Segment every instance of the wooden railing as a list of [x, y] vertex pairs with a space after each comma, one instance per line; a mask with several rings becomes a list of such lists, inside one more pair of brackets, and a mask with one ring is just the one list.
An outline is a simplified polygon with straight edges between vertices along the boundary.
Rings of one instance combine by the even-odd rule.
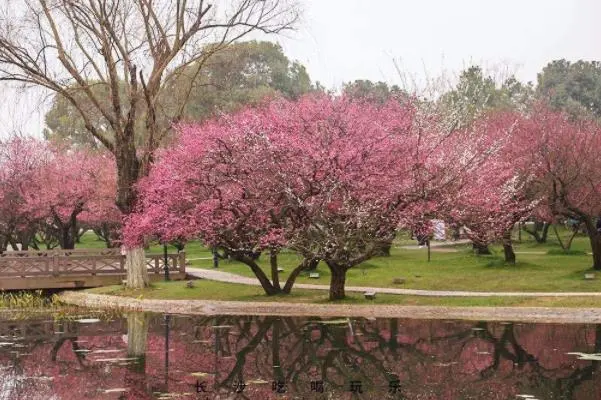
[[[122, 275], [126, 274], [125, 265], [125, 258], [118, 249], [77, 249], [75, 250], [24, 251], [7, 252], [0, 254], [0, 277], [28, 277], [50, 276], [57, 277], [61, 276], [110, 275]], [[146, 254], [146, 263], [148, 272], [152, 274], [164, 274], [164, 254]], [[169, 271], [185, 273], [185, 252], [167, 255]]]
[[28, 319], [22, 320], [10, 320], [0, 321], [0, 336], [6, 340], [13, 341], [16, 337], [20, 340], [33, 340], [46, 339], [50, 341], [58, 337], [65, 336], [106, 336], [119, 335], [127, 332], [127, 327], [124, 319], [118, 319], [111, 321], [106, 321], [101, 324], [82, 324], [75, 320], [71, 320], [49, 319], [37, 320]]

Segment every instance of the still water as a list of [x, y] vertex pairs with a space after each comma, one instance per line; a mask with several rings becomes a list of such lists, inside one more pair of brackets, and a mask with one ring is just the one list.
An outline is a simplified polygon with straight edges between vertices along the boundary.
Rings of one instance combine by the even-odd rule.
[[120, 318], [105, 321], [82, 317], [63, 321], [41, 316], [26, 320], [0, 321], [0, 399], [331, 399], [601, 399], [601, 353], [601, 329], [600, 325], [568, 325], [386, 319], [354, 319], [286, 318], [243, 316], [187, 316], [132, 313]]

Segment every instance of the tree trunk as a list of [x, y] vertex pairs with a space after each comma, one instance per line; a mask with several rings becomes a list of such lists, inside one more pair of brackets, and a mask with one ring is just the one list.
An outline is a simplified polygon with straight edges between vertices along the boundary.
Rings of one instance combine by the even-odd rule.
[[593, 219], [589, 216], [585, 216], [581, 215], [581, 219], [584, 223], [588, 234], [591, 247], [593, 259], [593, 264], [592, 268], [598, 271], [601, 271], [601, 232], [597, 230]]
[[339, 265], [332, 263], [326, 262], [331, 272], [331, 276], [329, 296], [329, 300], [337, 300], [345, 298], [345, 287], [346, 273], [346, 269]]
[[126, 257], [125, 266], [127, 273], [127, 288], [140, 289], [147, 287], [149, 284], [149, 278], [146, 266], [145, 253], [144, 248], [140, 247], [139, 248], [127, 249], [125, 256]]
[[113, 248], [117, 247], [116, 239], [117, 241], [118, 237], [114, 233], [117, 228], [113, 224], [107, 223], [103, 223], [98, 226], [92, 229], [98, 239], [105, 242], [107, 248]]
[[74, 249], [75, 245], [75, 241], [72, 235], [71, 234], [72, 230], [70, 226], [66, 226], [62, 225], [59, 228], [59, 244], [61, 249]]
[[319, 264], [320, 260], [318, 259], [314, 259], [309, 262], [307, 267], [306, 270], [309, 271], [315, 271], [317, 268]]
[[[116, 204], [125, 217], [134, 212], [136, 198], [135, 185], [141, 176], [145, 175], [148, 165], [143, 166], [136, 153], [135, 138], [133, 126], [128, 125], [126, 131], [115, 135], [115, 140], [114, 153], [117, 169], [117, 189]], [[137, 247], [126, 250], [127, 287], [132, 288], [142, 288], [147, 286], [149, 281], [145, 263], [144, 250], [142, 244]]]
[[87, 232], [87, 228], [78, 228], [76, 233], [75, 242], [78, 244], [82, 243], [81, 242], [81, 237]]
[[547, 242], [548, 232], [551, 224], [546, 222], [545, 222], [543, 226], [542, 234], [539, 243], [545, 243]]
[[594, 234], [589, 234], [590, 239], [593, 258], [593, 268], [599, 272], [601, 269], [601, 234], [593, 230]]
[[279, 278], [278, 266], [277, 257], [278, 253], [276, 249], [271, 249], [269, 254], [270, 256], [270, 263], [272, 280], [272, 284], [279, 292], [281, 289]]
[[529, 230], [524, 223], [522, 227], [522, 230], [531, 235], [535, 240], [538, 244], [546, 243], [550, 226], [548, 222], [535, 221], [533, 230]]
[[272, 360], [273, 382], [285, 382], [285, 378], [280, 358], [280, 326], [282, 320], [278, 319], [274, 321], [272, 328]]
[[77, 236], [78, 232], [77, 221], [77, 217], [82, 210], [82, 206], [78, 205], [74, 210], [69, 217], [69, 219], [65, 224], [57, 214], [53, 210], [54, 218], [54, 222], [58, 228], [59, 240], [59, 244], [62, 249], [74, 249]]
[[389, 257], [391, 254], [391, 250], [393, 242], [393, 240], [392, 240], [384, 242], [380, 245], [377, 252], [374, 256], [378, 256]]
[[399, 358], [397, 350], [401, 347], [398, 342], [399, 338], [398, 339], [399, 329], [399, 318], [390, 318], [389, 321], [389, 329], [390, 335], [388, 341], [388, 347], [395, 361], [399, 361]]
[[512, 246], [511, 231], [509, 230], [503, 234], [503, 246], [505, 258], [505, 263], [514, 265], [516, 262], [516, 258], [515, 253]]
[[293, 270], [289, 276], [282, 291], [285, 294], [289, 294], [294, 283], [297, 278], [302, 271], [307, 270], [314, 270], [319, 262], [319, 260], [311, 260], [309, 261], [305, 260]]
[[36, 229], [28, 228], [27, 229], [15, 232], [18, 239], [22, 246], [21, 248], [24, 252], [25, 251], [29, 250], [29, 246], [31, 245], [35, 247], [35, 241]]
[[269, 296], [277, 294], [282, 291], [274, 287], [270, 281], [267, 276], [255, 261], [249, 255], [245, 254], [236, 253], [232, 253], [232, 258], [249, 266], [259, 281], [266, 294]]
[[[595, 327], [595, 343], [594, 347], [595, 353], [597, 353], [601, 352], [601, 324], [596, 324]], [[593, 360], [591, 366], [593, 371], [598, 371], [601, 364], [599, 360]]]
[[478, 255], [490, 255], [491, 253], [489, 249], [487, 244], [478, 242], [477, 241], [473, 241], [473, 248], [474, 252]]
[[574, 230], [570, 236], [567, 240], [565, 244], [564, 243], [555, 225], [553, 225], [553, 229], [559, 243], [563, 251], [567, 252], [571, 249], [571, 245], [573, 240], [577, 234], [578, 233], [578, 229]]
[[132, 365], [132, 369], [139, 372], [145, 372], [145, 364], [147, 347], [148, 329], [148, 314], [135, 312], [127, 314], [127, 353], [128, 357], [136, 358], [136, 362]]
[[386, 257], [390, 256], [393, 242], [396, 237], [396, 230], [391, 230], [388, 234], [384, 235], [381, 239], [373, 256], [382, 256]]

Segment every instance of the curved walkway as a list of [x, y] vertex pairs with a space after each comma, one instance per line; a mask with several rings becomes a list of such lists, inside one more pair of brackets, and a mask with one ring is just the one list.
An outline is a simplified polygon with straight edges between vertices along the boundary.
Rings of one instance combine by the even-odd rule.
[[[388, 288], [353, 286], [346, 286], [345, 290], [351, 292], [375, 292], [383, 294], [411, 295], [418, 296], [443, 297], [601, 297], [601, 292], [489, 292], [467, 291], [447, 291], [431, 290]], [[254, 278], [250, 278], [215, 269], [206, 269], [187, 267], [186, 272], [190, 275], [203, 279], [231, 283], [235, 283], [247, 285], [259, 286], [261, 284]], [[330, 290], [328, 285], [307, 284], [296, 283], [293, 288], [320, 290]]]
[[62, 293], [61, 297], [64, 302], [84, 307], [104, 308], [176, 314], [215, 315], [261, 315], [270, 316], [349, 317], [382, 318], [433, 319], [451, 320], [455, 319], [472, 320], [565, 323], [601, 323], [601, 309], [589, 308], [504, 307], [448, 307], [426, 306], [370, 305], [316, 304], [272, 302], [247, 302], [196, 300], [143, 300], [117, 296], [101, 295], [74, 291]]

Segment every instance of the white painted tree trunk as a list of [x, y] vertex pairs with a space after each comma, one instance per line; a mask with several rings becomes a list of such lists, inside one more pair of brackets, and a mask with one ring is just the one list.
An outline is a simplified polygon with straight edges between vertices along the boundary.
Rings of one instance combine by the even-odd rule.
[[128, 357], [133, 357], [137, 358], [136, 362], [132, 366], [134, 370], [141, 372], [145, 371], [148, 333], [148, 316], [144, 313], [129, 313], [127, 316], [127, 351]]
[[138, 289], [147, 287], [149, 284], [149, 278], [146, 266], [145, 257], [145, 252], [144, 248], [135, 248], [131, 249], [127, 249], [125, 253], [126, 258], [125, 265], [127, 273], [127, 288]]
[[135, 312], [127, 314], [127, 350], [128, 356], [134, 357], [146, 355], [147, 344], [148, 324], [148, 314]]

